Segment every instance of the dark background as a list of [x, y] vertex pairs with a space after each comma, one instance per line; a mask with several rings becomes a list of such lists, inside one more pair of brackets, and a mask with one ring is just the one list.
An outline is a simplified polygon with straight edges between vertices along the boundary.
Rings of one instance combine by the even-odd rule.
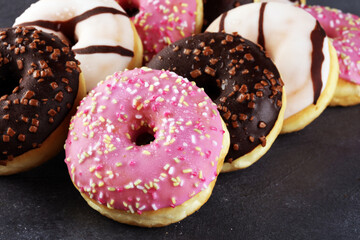
[[[297, 133], [280, 136], [267, 154], [258, 162], [246, 170], [220, 175], [210, 200], [196, 213], [182, 221], [163, 228], [148, 229], [129, 226], [115, 222], [102, 216], [87, 205], [70, 181], [64, 160], [64, 153], [40, 167], [28, 172], [8, 177], [0, 177], [0, 239], [360, 239], [360, 106], [345, 108], [329, 108], [314, 122], [305, 129]], [[22, 13], [34, 0], [0, 0], [0, 27], [7, 27], [12, 25], [16, 17]], [[307, 0], [311, 4], [324, 4], [360, 15], [360, 0]]]

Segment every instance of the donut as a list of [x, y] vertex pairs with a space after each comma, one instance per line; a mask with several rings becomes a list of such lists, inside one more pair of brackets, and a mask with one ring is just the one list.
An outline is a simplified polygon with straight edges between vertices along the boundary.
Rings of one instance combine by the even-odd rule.
[[173, 42], [200, 32], [203, 22], [203, 5], [202, 0], [159, 0], [155, 1], [151, 0], [116, 0], [129, 14], [139, 34], [144, 46], [144, 63], [148, 63], [159, 51]]
[[287, 133], [297, 131], [303, 129], [320, 115], [328, 105], [334, 93], [338, 78], [339, 68], [335, 50], [318, 22], [309, 14], [305, 11], [297, 7], [286, 4], [272, 2], [270, 3], [254, 3], [248, 4], [238, 7], [223, 14], [210, 25], [207, 31], [212, 32], [224, 31], [228, 33], [237, 32], [245, 38], [257, 43], [263, 47], [267, 53], [273, 60], [277, 67], [285, 84], [285, 88], [287, 95], [287, 104], [285, 112], [285, 118], [282, 133]]
[[204, 24], [203, 29], [205, 30], [209, 25], [211, 23], [219, 16], [223, 13], [241, 5], [242, 5], [255, 2], [275, 2], [290, 3], [299, 5], [301, 4], [305, 4], [305, 0], [203, 0], [204, 2]]
[[217, 106], [230, 134], [230, 149], [225, 159], [225, 163], [222, 171], [227, 172], [248, 167], [265, 154], [275, 140], [281, 129], [285, 107], [285, 99], [282, 93], [283, 85], [276, 67], [273, 63], [257, 45], [239, 36], [222, 33], [202, 33], [178, 41], [163, 50], [148, 64], [149, 68], [170, 70], [192, 81], [196, 82], [197, 86], [203, 88]]
[[360, 103], [360, 26], [360, 17], [349, 13], [344, 13], [340, 10], [327, 7], [317, 6], [305, 6], [302, 7], [318, 20], [320, 24], [324, 29], [329, 38], [331, 38], [333, 45], [336, 49], [340, 67], [340, 74], [334, 97], [330, 103], [331, 106], [350, 106]]
[[62, 39], [66, 39], [73, 45], [72, 49], [76, 54], [76, 59], [80, 61], [82, 71], [86, 80], [87, 92], [97, 85], [96, 84], [107, 76], [112, 74], [116, 71], [120, 71], [128, 68], [130, 69], [142, 65], [142, 46], [141, 41], [133, 25], [123, 9], [113, 0], [42, 0], [33, 4], [21, 15], [15, 21], [15, 26], [32, 26], [57, 35]]
[[122, 223], [148, 227], [160, 227], [179, 221], [200, 208], [209, 198], [229, 147], [229, 138], [228, 133], [215, 106], [206, 94], [194, 84], [172, 72], [144, 68], [116, 73], [95, 88], [81, 103], [77, 113], [71, 121], [69, 134], [66, 143], [66, 162], [73, 183], [90, 206], [104, 215]]
[[8, 175], [27, 170], [40, 164], [56, 155], [62, 148], [66, 138], [70, 117], [75, 111], [81, 97], [85, 96], [85, 88], [78, 64], [74, 57], [74, 53], [70, 49], [67, 43], [52, 35], [32, 28], [15, 27], [17, 28], [0, 28], [0, 78], [2, 84], [0, 98], [0, 175]]

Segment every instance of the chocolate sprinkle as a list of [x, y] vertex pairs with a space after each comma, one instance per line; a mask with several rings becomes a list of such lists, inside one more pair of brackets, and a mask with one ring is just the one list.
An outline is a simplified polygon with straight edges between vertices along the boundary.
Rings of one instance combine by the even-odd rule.
[[[58, 127], [69, 112], [65, 104], [74, 102], [76, 94], [71, 94], [65, 89], [70, 88], [77, 94], [78, 89], [80, 69], [77, 62], [74, 58], [74, 53], [68, 50], [66, 54], [62, 49], [66, 50], [67, 46], [58, 38], [51, 34], [44, 33], [34, 28], [15, 27], [17, 28], [1, 29], [3, 38], [0, 42], [0, 56], [7, 56], [0, 63], [0, 78], [2, 85], [0, 103], [0, 134], [3, 136], [0, 139], [0, 162], [6, 162], [40, 145], [32, 143], [41, 143]], [[52, 109], [58, 109], [59, 107], [63, 110], [55, 113], [53, 124], [48, 122], [49, 117], [48, 112]], [[72, 68], [72, 73], [67, 72], [65, 68]], [[61, 81], [68, 78], [67, 82]], [[45, 103], [42, 99], [48, 99]]]
[[[230, 133], [232, 146], [226, 158], [227, 163], [250, 152], [259, 145], [266, 146], [266, 137], [276, 123], [281, 106], [283, 84], [280, 78], [278, 71], [273, 63], [259, 46], [238, 36], [221, 33], [203, 33], [187, 38], [178, 41], [163, 50], [148, 64], [149, 68], [171, 70], [191, 81], [195, 81], [198, 86], [203, 88], [216, 105], [227, 126]], [[190, 56], [183, 53], [183, 49], [198, 49], [201, 44], [201, 52], [198, 56], [201, 61], [192, 61]], [[180, 51], [174, 52], [175, 47]]]

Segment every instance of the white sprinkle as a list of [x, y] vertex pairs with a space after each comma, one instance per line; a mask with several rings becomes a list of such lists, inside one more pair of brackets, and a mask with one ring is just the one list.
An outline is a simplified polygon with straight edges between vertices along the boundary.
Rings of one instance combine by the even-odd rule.
[[158, 210], [158, 209], [155, 204], [150, 205], [152, 206], [153, 210], [156, 210], [154, 211]]

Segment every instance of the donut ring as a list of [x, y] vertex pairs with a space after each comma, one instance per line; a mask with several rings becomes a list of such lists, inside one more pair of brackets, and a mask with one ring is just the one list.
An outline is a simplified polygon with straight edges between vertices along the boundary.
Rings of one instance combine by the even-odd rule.
[[32, 26], [57, 35], [62, 39], [66, 39], [73, 44], [72, 49], [76, 54], [76, 59], [80, 61], [82, 71], [86, 80], [87, 92], [97, 85], [96, 84], [107, 76], [121, 70], [134, 68], [142, 65], [142, 46], [141, 41], [133, 25], [123, 9], [114, 0], [54, 0], [48, 1], [42, 0], [33, 4], [20, 16], [16, 20], [14, 25], [28, 26]]
[[[104, 215], [122, 223], [148, 227], [163, 226], [180, 220], [191, 214], [207, 201], [211, 193], [229, 146], [229, 137], [215, 106], [204, 92], [193, 84], [171, 72], [141, 68], [114, 74], [96, 88], [82, 101], [77, 113], [72, 120], [66, 146], [66, 161], [72, 181], [89, 205]], [[144, 133], [154, 135], [154, 140], [139, 144], [138, 141], [144, 138]]]
[[0, 154], [0, 175], [8, 175], [27, 170], [40, 164], [54, 156], [60, 151], [65, 141], [70, 117], [81, 99], [85, 94], [85, 88], [77, 62], [67, 43], [50, 34], [42, 32], [33, 28], [26, 28], [18, 27], [16, 28], [0, 29], [0, 76], [2, 84], [0, 103], [0, 131], [1, 135]]
[[140, 11], [131, 18], [143, 43], [144, 49], [144, 63], [148, 63], [152, 58], [156, 54], [165, 47], [174, 42], [185, 37], [191, 36], [192, 34], [201, 32], [201, 28], [203, 23], [203, 5], [202, 0], [160, 0], [156, 1], [150, 0], [115, 0], [126, 10], [132, 12], [136, 9]]
[[348, 106], [355, 105], [360, 103], [360, 45], [359, 41], [360, 35], [360, 17], [349, 13], [344, 13], [337, 9], [332, 9], [327, 7], [315, 6], [303, 6], [304, 11], [305, 10], [315, 17], [320, 23], [331, 40], [337, 52], [340, 68], [339, 81], [336, 88], [335, 94], [330, 104], [332, 106]]
[[204, 30], [218, 17], [223, 13], [241, 5], [242, 5], [255, 2], [273, 2], [290, 3], [299, 5], [304, 4], [305, 4], [306, 0], [219, 0], [204, 0], [204, 24], [203, 28]]
[[242, 36], [264, 47], [267, 53], [274, 61], [280, 72], [285, 85], [285, 89], [287, 94], [287, 106], [285, 112], [285, 118], [282, 133], [294, 132], [302, 129], [308, 125], [323, 112], [329, 103], [335, 91], [338, 75], [338, 63], [335, 50], [318, 22], [312, 16], [302, 9], [286, 4], [272, 2], [270, 3], [255, 3], [243, 5], [223, 14], [212, 23], [206, 31], [215, 32], [224, 30], [229, 33], [237, 32]]
[[282, 93], [283, 85], [278, 72], [274, 64], [257, 45], [240, 37], [223, 33], [203, 33], [187, 38], [178, 41], [161, 51], [149, 64], [150, 68], [170, 70], [196, 83], [198, 87], [203, 87], [207, 93], [217, 106], [230, 134], [230, 149], [226, 157], [225, 163], [222, 171], [227, 172], [248, 167], [265, 154], [275, 140], [281, 129], [285, 107], [285, 97]]

